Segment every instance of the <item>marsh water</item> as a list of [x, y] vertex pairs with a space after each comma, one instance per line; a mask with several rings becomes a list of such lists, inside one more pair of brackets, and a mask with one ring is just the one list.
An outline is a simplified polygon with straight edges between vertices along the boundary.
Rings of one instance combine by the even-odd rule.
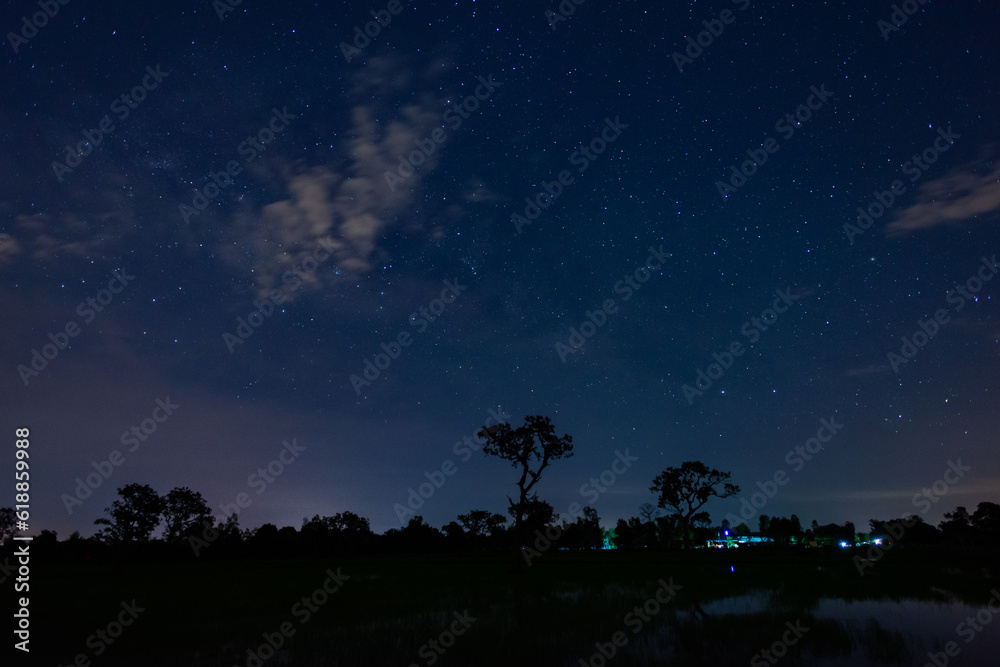
[[[915, 665], [934, 664], [929, 653], [935, 654], [938, 666], [946, 664], [983, 666], [1000, 664], [1000, 621], [987, 606], [972, 606], [958, 601], [938, 602], [911, 599], [846, 601], [839, 599], [820, 599], [809, 605], [775, 605], [773, 594], [754, 593], [717, 600], [701, 607], [705, 614], [735, 623], [756, 615], [772, 615], [783, 612], [793, 621], [802, 618], [837, 623], [851, 639], [849, 652], [845, 654], [827, 637], [813, 639], [806, 633], [802, 641], [802, 652], [799, 660], [779, 659], [779, 663], [803, 662], [818, 667], [884, 665], [893, 663]], [[762, 647], [779, 638], [779, 627], [773, 639], [762, 638]], [[944, 651], [948, 642], [954, 642], [950, 657]], [[751, 663], [749, 658], [742, 662], [732, 655], [734, 662]]]
[[[93, 630], [93, 623], [65, 600], [84, 600], [112, 610], [124, 599], [139, 598], [149, 611], [140, 625], [102, 658], [102, 665], [122, 664], [268, 667], [272, 665], [403, 665], [432, 666], [518, 667], [786, 666], [947, 665], [980, 667], [1000, 665], [1000, 620], [987, 605], [1000, 609], [1000, 589], [993, 554], [944, 565], [937, 554], [888, 559], [862, 578], [847, 554], [756, 552], [734, 556], [701, 552], [692, 554], [614, 554], [556, 555], [525, 572], [510, 574], [506, 555], [473, 559], [436, 557], [379, 560], [360, 558], [343, 563], [350, 582], [306, 621], [290, 612], [290, 604], [322, 582], [330, 563], [269, 563], [243, 562], [190, 566], [137, 566], [116, 571], [114, 577], [52, 574], [44, 579], [50, 590], [44, 596], [64, 605], [58, 632], [37, 647], [50, 664], [67, 664]], [[277, 628], [290, 621], [296, 634], [259, 665], [255, 655]], [[167, 646], [159, 641], [164, 627], [176, 638]], [[462, 631], [451, 634], [459, 617]], [[181, 594], [175, 582], [186, 581]]]

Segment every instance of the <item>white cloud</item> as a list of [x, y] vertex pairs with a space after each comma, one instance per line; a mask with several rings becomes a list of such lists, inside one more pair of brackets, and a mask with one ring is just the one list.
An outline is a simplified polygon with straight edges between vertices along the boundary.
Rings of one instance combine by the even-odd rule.
[[1000, 209], [1000, 164], [987, 174], [976, 173], [975, 165], [967, 165], [936, 180], [925, 183], [920, 187], [918, 202], [900, 211], [894, 221], [886, 226], [885, 233], [890, 236], [897, 236], [946, 224], [956, 224]]
[[[256, 281], [257, 294], [264, 296], [282, 284], [281, 276], [311, 256], [322, 239], [326, 246], [335, 248], [332, 258], [318, 270], [299, 276], [307, 286], [318, 287], [324, 276], [362, 273], [371, 269], [379, 254], [379, 238], [412, 205], [419, 181], [434, 169], [441, 151], [435, 151], [404, 183], [390, 189], [385, 177], [386, 171], [395, 171], [401, 155], [407, 155], [441, 122], [440, 100], [424, 94], [418, 101], [401, 106], [395, 119], [384, 125], [378, 121], [376, 108], [359, 105], [352, 110], [352, 126], [346, 133], [344, 164], [339, 170], [329, 165], [287, 166], [282, 170], [287, 198], [265, 205], [259, 215], [239, 214], [230, 232], [230, 240], [221, 253], [235, 263], [245, 265], [247, 256]], [[394, 74], [392, 69], [402, 67], [391, 59], [377, 58], [367, 67], [376, 74], [366, 85], [399, 92], [398, 88], [409, 84], [413, 77], [404, 72]], [[249, 252], [232, 250], [238, 244], [234, 239], [250, 239]]]

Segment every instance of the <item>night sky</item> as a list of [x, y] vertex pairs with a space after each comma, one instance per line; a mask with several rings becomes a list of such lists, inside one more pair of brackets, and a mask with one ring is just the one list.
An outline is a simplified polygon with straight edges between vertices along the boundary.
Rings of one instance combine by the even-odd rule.
[[[453, 471], [416, 512], [438, 528], [473, 508], [505, 512], [518, 472], [462, 443], [500, 412], [518, 427], [526, 415], [545, 415], [575, 442], [575, 455], [548, 468], [536, 490], [565, 518], [569, 504], [591, 502], [607, 527], [655, 499], [648, 486], [663, 469], [692, 459], [731, 473], [746, 498], [782, 470], [788, 479], [760, 511], [828, 523], [920, 514], [935, 525], [953, 507], [1000, 500], [1000, 459], [997, 448], [1000, 353], [1000, 264], [1000, 159], [998, 10], [994, 2], [905, 2], [893, 24], [893, 3], [783, 2], [568, 2], [538, 2], [260, 3], [189, 2], [96, 6], [72, 0], [34, 30], [35, 2], [16, 2], [5, 9], [0, 173], [0, 421], [9, 454], [17, 427], [31, 428], [32, 528], [89, 535], [121, 485], [144, 482], [163, 494], [180, 485], [202, 492], [216, 515], [246, 492], [241, 527], [301, 525], [303, 518], [349, 510], [369, 518], [376, 533], [402, 524], [394, 508], [444, 466]], [[70, 512], [65, 500], [96, 465], [111, 475]], [[913, 500], [948, 471], [950, 461], [963, 472], [939, 502]], [[631, 463], [603, 493], [591, 486], [619, 455]], [[741, 508], [738, 496], [707, 505], [715, 524]], [[13, 506], [13, 480], [4, 472], [2, 506]], [[392, 21], [366, 38], [373, 12]], [[284, 456], [278, 476], [250, 477]]]

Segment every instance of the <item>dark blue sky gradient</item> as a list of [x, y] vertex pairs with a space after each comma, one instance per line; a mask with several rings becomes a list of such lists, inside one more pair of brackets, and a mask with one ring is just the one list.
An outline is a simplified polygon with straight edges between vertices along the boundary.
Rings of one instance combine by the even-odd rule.
[[[986, 282], [971, 301], [947, 296], [999, 252], [997, 9], [989, 2], [929, 3], [884, 40], [877, 22], [889, 19], [893, 3], [714, 3], [584, 3], [553, 32], [539, 3], [410, 3], [349, 63], [339, 46], [385, 5], [332, 2], [275, 7], [246, 0], [221, 22], [209, 1], [98, 8], [70, 2], [17, 53], [5, 38], [6, 93], [0, 101], [0, 257], [2, 326], [0, 420], [10, 441], [17, 426], [32, 429], [33, 528], [89, 534], [120, 486], [133, 482], [200, 490], [215, 510], [248, 492], [240, 525], [300, 525], [303, 517], [349, 510], [368, 517], [377, 532], [401, 524], [393, 507], [450, 459], [456, 470], [417, 512], [437, 527], [474, 508], [504, 511], [518, 473], [501, 461], [456, 453], [453, 445], [476, 432], [499, 405], [515, 425], [537, 413], [574, 438], [575, 456], [549, 467], [536, 490], [561, 513], [625, 450], [638, 459], [592, 503], [606, 524], [636, 514], [658, 472], [692, 459], [729, 472], [747, 497], [782, 469], [790, 479], [761, 511], [829, 523], [920, 513], [912, 498], [959, 460], [971, 469], [923, 517], [934, 524], [955, 506], [1000, 500], [997, 392], [1000, 281]], [[170, 74], [60, 183], [51, 167], [157, 64]], [[751, 343], [742, 327], [770, 307], [781, 289], [798, 299], [701, 395], [688, 402], [684, 389], [734, 342]], [[906, 188], [881, 219], [851, 244], [843, 228], [899, 178]], [[940, 308], [949, 315], [935, 336], [896, 372], [887, 356]], [[125, 461], [70, 515], [62, 498], [116, 449]], [[671, 56], [727, 8], [736, 18], [680, 73]], [[510, 218], [565, 170], [575, 179], [519, 235]], [[715, 185], [770, 138], [780, 147], [725, 201]], [[26, 385], [17, 370], [72, 321], [80, 333]], [[439, 127], [447, 139], [393, 190], [384, 175]], [[276, 288], [283, 302], [231, 353], [224, 339]], [[199, 214], [185, 221], [180, 209], [233, 159], [241, 168]], [[403, 332], [410, 342], [359, 394], [349, 380]], [[844, 427], [800, 470], [785, 457], [832, 418]], [[562, 362], [556, 347], [610, 298], [615, 312]], [[120, 439], [167, 397], [177, 406], [133, 452]], [[295, 116], [251, 162], [240, 144], [268, 125], [275, 108]], [[106, 288], [116, 270], [135, 277], [88, 323], [76, 307]], [[491, 75], [499, 84], [456, 129], [445, 113]], [[582, 171], [573, 153], [602, 133], [608, 118], [628, 126]], [[958, 136], [916, 180], [902, 170], [949, 128]], [[810, 100], [812, 86], [832, 94], [790, 136], [775, 123]], [[620, 283], [661, 246], [668, 259], [627, 299]], [[306, 448], [264, 487], [249, 479], [293, 441]], [[716, 523], [741, 507], [738, 497], [706, 506]], [[22, 2], [9, 10], [5, 33], [38, 7]], [[321, 241], [336, 250], [311, 271], [308, 261]], [[448, 304], [435, 304], [447, 281], [466, 287]], [[422, 325], [421, 307], [440, 312]]]

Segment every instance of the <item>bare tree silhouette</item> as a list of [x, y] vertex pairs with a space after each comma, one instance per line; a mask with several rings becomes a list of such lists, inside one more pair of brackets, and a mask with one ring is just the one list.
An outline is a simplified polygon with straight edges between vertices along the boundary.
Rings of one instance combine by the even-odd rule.
[[560, 438], [555, 436], [554, 429], [549, 418], [541, 416], [526, 416], [524, 425], [513, 430], [506, 422], [482, 430], [477, 434], [488, 441], [483, 448], [484, 454], [509, 461], [513, 467], [522, 469], [518, 482], [519, 496], [517, 503], [508, 496], [510, 511], [514, 519], [514, 533], [520, 544], [524, 542], [523, 532], [524, 520], [531, 507], [531, 502], [537, 500], [537, 494], [530, 493], [540, 479], [542, 472], [555, 460], [572, 457], [572, 437], [565, 434]]

